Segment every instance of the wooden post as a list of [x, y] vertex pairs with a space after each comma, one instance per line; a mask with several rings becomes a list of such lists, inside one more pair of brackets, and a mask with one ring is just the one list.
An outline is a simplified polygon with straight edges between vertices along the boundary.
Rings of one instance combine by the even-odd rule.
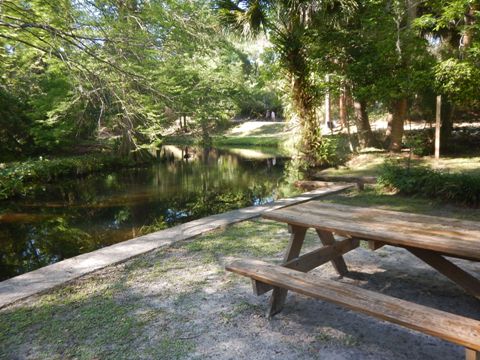
[[440, 138], [441, 118], [441, 95], [436, 96], [436, 117], [435, 138], [435, 159], [439, 160], [440, 156]]
[[480, 352], [477, 351], [472, 349], [466, 348], [466, 354], [465, 359], [468, 360], [480, 360]]

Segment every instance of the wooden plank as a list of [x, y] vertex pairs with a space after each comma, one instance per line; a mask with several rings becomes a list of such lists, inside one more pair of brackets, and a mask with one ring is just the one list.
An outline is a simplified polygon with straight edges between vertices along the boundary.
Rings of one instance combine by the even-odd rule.
[[[308, 228], [290, 225], [289, 226], [289, 231], [291, 234], [289, 242], [284, 257], [284, 264], [291, 260], [299, 256], [301, 249], [303, 245], [307, 229]], [[272, 295], [270, 299], [270, 304], [269, 309], [267, 315], [269, 318], [280, 312], [283, 308], [287, 295], [288, 290], [284, 288], [276, 287], [273, 290]]]
[[[331, 186], [332, 182], [318, 181], [312, 181], [298, 180], [294, 182], [294, 186], [301, 189], [308, 190], [312, 190], [320, 188], [323, 188], [327, 186]], [[349, 185], [348, 184], [345, 183], [345, 185]], [[353, 186], [353, 184], [349, 184], [352, 186]]]
[[480, 281], [473, 276], [438, 254], [427, 250], [411, 248], [407, 248], [411, 253], [429, 265], [460, 286], [467, 292], [479, 299], [480, 299]]
[[[282, 266], [293, 269], [298, 271], [307, 272], [332, 260], [332, 259], [342, 255], [358, 247], [360, 242], [358, 239], [349, 238], [339, 241], [335, 241], [335, 243], [331, 245], [322, 247], [318, 249], [305, 254], [289, 261]], [[273, 289], [273, 287], [252, 279], [252, 283], [254, 294], [258, 296], [264, 294]]]
[[322, 247], [292, 260], [283, 265], [284, 266], [298, 271], [307, 272], [317, 267], [335, 259], [352, 250], [359, 246], [359, 240], [357, 239], [348, 238], [341, 241], [335, 241], [333, 244]]
[[268, 292], [274, 288], [271, 285], [265, 284], [256, 280], [252, 279], [252, 286], [254, 294], [258, 296], [262, 295]]
[[[331, 260], [333, 266], [337, 272], [340, 276], [344, 276], [348, 273], [348, 269], [345, 262], [343, 258], [343, 256], [339, 255]], [[321, 241], [325, 246], [329, 245], [333, 245], [335, 243], [335, 239], [332, 233], [318, 229], [316, 229], [316, 231]]]
[[368, 243], [368, 248], [373, 251], [375, 251], [386, 245], [384, 242], [369, 240]]
[[225, 268], [228, 270], [274, 286], [283, 288], [326, 301], [384, 320], [446, 340], [476, 351], [480, 350], [480, 321], [449, 313], [370, 291], [348, 284], [341, 283], [337, 281], [322, 279], [310, 274], [297, 271], [255, 260], [236, 260]]
[[378, 181], [376, 177], [361, 176], [336, 176], [322, 175], [318, 174], [313, 176], [314, 179], [323, 181], [332, 182], [339, 182], [356, 183], [358, 190], [364, 190], [365, 184], [374, 184]]
[[264, 215], [265, 218], [297, 225], [333, 232], [339, 235], [355, 237], [360, 239], [381, 241], [391, 245], [406, 246], [427, 249], [462, 258], [480, 260], [480, 222], [469, 221], [396, 212], [376, 209], [324, 203], [317, 201], [313, 201], [305, 204], [290, 207], [285, 209], [274, 211]]
[[465, 359], [468, 360], [480, 360], [480, 352], [472, 349], [466, 348], [466, 354]]
[[370, 184], [374, 184], [378, 181], [376, 177], [368, 176], [333, 176], [327, 175], [315, 174], [314, 176], [313, 174], [313, 179], [322, 181], [333, 182], [360, 182]]

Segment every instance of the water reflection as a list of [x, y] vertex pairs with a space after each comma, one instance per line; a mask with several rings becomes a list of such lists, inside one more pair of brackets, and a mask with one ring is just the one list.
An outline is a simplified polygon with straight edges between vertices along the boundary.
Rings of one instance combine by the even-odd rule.
[[65, 180], [60, 183], [37, 186], [33, 195], [27, 199], [0, 203], [0, 276], [1, 280], [89, 251], [147, 233], [205, 216], [247, 206], [268, 202], [283, 196], [289, 196], [294, 190], [284, 183], [283, 173], [286, 160], [254, 150], [248, 149], [242, 153], [242, 149], [228, 150], [192, 148], [167, 146], [157, 152], [159, 162], [149, 167], [126, 169], [91, 175], [85, 178]]

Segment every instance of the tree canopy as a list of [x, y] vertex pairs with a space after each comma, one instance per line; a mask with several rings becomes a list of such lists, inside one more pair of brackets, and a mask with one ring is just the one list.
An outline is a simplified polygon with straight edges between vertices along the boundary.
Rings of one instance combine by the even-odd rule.
[[[470, 0], [427, 0], [420, 2], [408, 0], [287, 0], [149, 0], [33, 0], [27, 1], [3, 0], [0, 4], [0, 145], [4, 154], [22, 153], [29, 155], [71, 148], [74, 144], [104, 141], [120, 154], [141, 155], [141, 149], [161, 142], [171, 125], [182, 120], [186, 132], [199, 135], [206, 144], [212, 133], [227, 126], [229, 120], [236, 116], [261, 116], [269, 110], [281, 111], [298, 125], [300, 135], [298, 148], [310, 166], [321, 165], [323, 148], [320, 127], [325, 92], [342, 99], [339, 111], [343, 119], [351, 108], [360, 146], [384, 146], [395, 152], [401, 150], [404, 120], [415, 117], [432, 118], [434, 95], [441, 94], [444, 99], [444, 124], [447, 131], [458, 112], [476, 109], [480, 106], [480, 77], [479, 4]], [[370, 127], [368, 113], [373, 107], [389, 113], [389, 127], [383, 139], [376, 138]]]

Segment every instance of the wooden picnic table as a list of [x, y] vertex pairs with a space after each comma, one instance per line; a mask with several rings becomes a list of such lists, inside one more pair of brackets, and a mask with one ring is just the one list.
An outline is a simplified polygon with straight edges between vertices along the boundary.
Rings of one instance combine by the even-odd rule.
[[[254, 291], [258, 296], [273, 289], [268, 314], [269, 318], [283, 309], [288, 289], [297, 292], [331, 302], [456, 343], [466, 348], [466, 358], [480, 360], [480, 321], [441, 311], [370, 291], [351, 285], [332, 280], [320, 279], [306, 272], [330, 261], [341, 276], [347, 275], [348, 269], [342, 255], [358, 247], [360, 240], [368, 241], [370, 249], [375, 250], [385, 245], [402, 247], [453, 281], [473, 296], [480, 299], [480, 281], [474, 276], [453, 263], [446, 256], [480, 262], [480, 223], [469, 221], [368, 208], [326, 203], [318, 201], [312, 201], [266, 213], [262, 217], [288, 224], [291, 237], [281, 266], [270, 264], [256, 260], [238, 260], [227, 266], [227, 270], [235, 272], [252, 278]], [[309, 227], [316, 230], [322, 246], [308, 253], [300, 255], [306, 232]]]

